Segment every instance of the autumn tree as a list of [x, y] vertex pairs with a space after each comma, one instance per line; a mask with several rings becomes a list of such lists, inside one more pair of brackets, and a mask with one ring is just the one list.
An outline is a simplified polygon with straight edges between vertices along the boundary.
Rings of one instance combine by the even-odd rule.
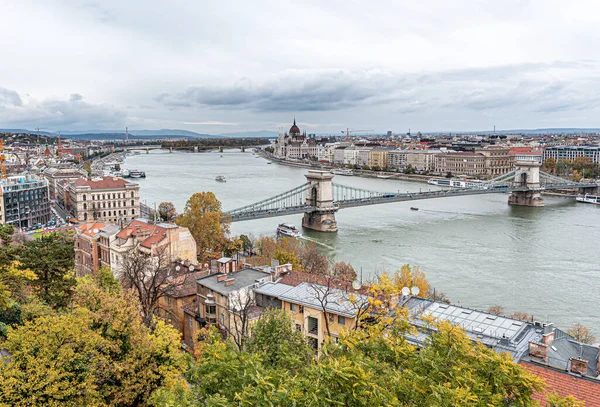
[[230, 223], [227, 217], [223, 213], [221, 209], [221, 204], [212, 192], [200, 192], [192, 195], [186, 203], [183, 213], [178, 216], [176, 222], [180, 226], [187, 227], [190, 231], [196, 242], [199, 254], [204, 262], [208, 257], [206, 252], [219, 252], [221, 251], [229, 233], [229, 227]]
[[156, 248], [153, 256], [145, 256], [138, 252], [137, 247], [133, 248], [122, 256], [118, 266], [117, 273], [122, 285], [126, 290], [131, 291], [137, 299], [144, 322], [147, 326], [151, 326], [155, 323], [154, 318], [159, 308], [161, 298], [172, 294], [186, 282], [185, 278], [178, 278], [176, 271], [172, 267], [166, 245], [161, 247]]
[[152, 331], [142, 323], [136, 299], [124, 293], [113, 294], [99, 287], [89, 279], [82, 279], [75, 291], [73, 297], [72, 311], [58, 315], [40, 317], [20, 327], [9, 330], [7, 339], [3, 344], [11, 354], [11, 358], [0, 364], [0, 406], [144, 406], [152, 393], [160, 387], [169, 386], [177, 381], [183, 367], [182, 355], [179, 350], [179, 333], [160, 321]]
[[554, 158], [550, 157], [548, 157], [544, 162], [542, 168], [542, 170], [547, 172], [550, 173], [554, 173], [554, 172], [556, 168], [556, 161]]
[[309, 241], [304, 243], [300, 250], [299, 257], [303, 267], [306, 272], [313, 274], [323, 275], [328, 272], [329, 264], [326, 257], [324, 256], [318, 248], [316, 243], [313, 241]]
[[487, 311], [488, 313], [501, 316], [505, 314], [504, 306], [497, 304], [494, 305], [490, 306]]
[[339, 279], [347, 281], [353, 281], [357, 278], [357, 274], [353, 267], [348, 263], [341, 261], [334, 264], [331, 269], [331, 272], [333, 276]]
[[160, 218], [160, 220], [167, 222], [175, 222], [177, 216], [176, 209], [173, 203], [171, 202], [161, 202], [158, 207], [158, 214]]
[[590, 344], [594, 343], [596, 339], [591, 330], [587, 327], [579, 323], [576, 323], [570, 327], [567, 333], [578, 341], [583, 343]]
[[416, 287], [419, 289], [419, 295], [425, 297], [429, 296], [430, 286], [424, 272], [423, 272], [417, 267], [412, 267], [407, 264], [402, 266], [400, 270], [393, 275], [393, 282], [395, 286], [401, 290], [404, 286], [409, 288]]

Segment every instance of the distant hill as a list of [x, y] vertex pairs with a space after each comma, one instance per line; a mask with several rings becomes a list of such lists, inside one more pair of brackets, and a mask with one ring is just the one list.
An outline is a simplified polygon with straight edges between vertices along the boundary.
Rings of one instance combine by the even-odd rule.
[[218, 137], [237, 138], [276, 138], [278, 134], [277, 132], [265, 130], [261, 130], [257, 131], [239, 132], [219, 134]]

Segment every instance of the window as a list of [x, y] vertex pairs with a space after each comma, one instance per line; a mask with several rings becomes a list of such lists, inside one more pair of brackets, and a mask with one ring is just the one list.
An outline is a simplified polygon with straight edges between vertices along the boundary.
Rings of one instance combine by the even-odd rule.
[[295, 312], [296, 312], [296, 304], [290, 304], [290, 311]]
[[134, 201], [132, 198], [131, 203], [131, 205], [134, 206]]
[[295, 324], [296, 330], [296, 331], [301, 332], [302, 330], [302, 326], [299, 324]]
[[212, 315], [216, 314], [216, 305], [205, 305], [205, 308], [206, 314], [210, 314]]
[[338, 324], [341, 325], [345, 325], [345, 317], [340, 315], [338, 315]]
[[329, 314], [329, 320], [332, 324], [334, 321], [335, 315], [333, 314]]
[[299, 313], [302, 314], [304, 313], [304, 307], [301, 305], [299, 305]]
[[131, 215], [135, 215], [135, 209], [132, 209], [131, 213], [133, 214]]
[[134, 192], [131, 192], [131, 198], [134, 198]]
[[85, 202], [83, 205], [83, 209], [86, 210], [87, 210], [87, 205]]
[[319, 334], [318, 333], [318, 319], [317, 319], [313, 317], [308, 317], [308, 333], [315, 335]]
[[83, 197], [83, 201], [86, 201], [86, 196], [84, 193]]

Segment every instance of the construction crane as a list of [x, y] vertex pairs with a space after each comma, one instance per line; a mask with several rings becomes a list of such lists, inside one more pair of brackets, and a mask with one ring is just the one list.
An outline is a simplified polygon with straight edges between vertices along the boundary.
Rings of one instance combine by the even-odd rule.
[[349, 141], [350, 137], [350, 133], [367, 132], [372, 132], [375, 130], [349, 130], [348, 127], [345, 131], [343, 130], [341, 131], [342, 135], [344, 133], [346, 133], [346, 141]]

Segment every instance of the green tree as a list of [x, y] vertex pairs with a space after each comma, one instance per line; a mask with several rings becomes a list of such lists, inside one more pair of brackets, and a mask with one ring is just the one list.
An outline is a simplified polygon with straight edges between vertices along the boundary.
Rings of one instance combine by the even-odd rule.
[[0, 310], [4, 309], [12, 305], [13, 301], [24, 298], [24, 290], [25, 284], [35, 280], [37, 277], [32, 271], [22, 266], [21, 262], [13, 261], [7, 265], [0, 265]]
[[297, 370], [309, 364], [313, 357], [313, 352], [307, 344], [305, 337], [301, 332], [294, 329], [291, 318], [283, 310], [267, 310], [256, 323], [252, 329], [252, 333], [247, 344], [247, 348], [249, 352], [262, 356], [263, 363], [270, 368], [292, 370]]
[[70, 295], [75, 284], [74, 273], [74, 242], [70, 235], [63, 233], [51, 233], [22, 245], [18, 256], [23, 266], [33, 271], [37, 277], [31, 284], [37, 291], [37, 295], [45, 302], [55, 308], [61, 308], [68, 304]]
[[90, 175], [92, 174], [92, 170], [91, 166], [90, 161], [86, 161], [82, 166], [83, 170], [84, 170]]
[[192, 195], [186, 204], [183, 213], [178, 216], [176, 221], [177, 225], [185, 227], [189, 229], [197, 244], [198, 252], [204, 261], [207, 257], [207, 252], [220, 252], [226, 243], [229, 232], [229, 221], [223, 213], [221, 209], [221, 204], [212, 192], [200, 192]]
[[542, 167], [543, 171], [549, 172], [550, 173], [554, 173], [557, 164], [555, 159], [551, 157], [548, 157], [544, 162]]

